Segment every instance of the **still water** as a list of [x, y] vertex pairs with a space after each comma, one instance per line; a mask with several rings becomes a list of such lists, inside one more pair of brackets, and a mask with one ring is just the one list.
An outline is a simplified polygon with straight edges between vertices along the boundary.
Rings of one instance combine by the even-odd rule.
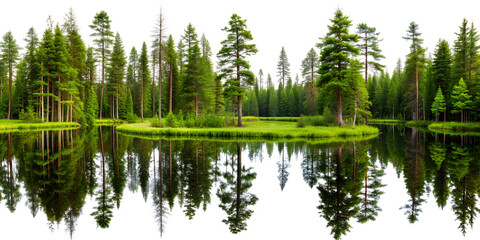
[[479, 212], [480, 178], [479, 138], [428, 133], [399, 126], [380, 126], [383, 135], [367, 140], [345, 140], [341, 142], [295, 141], [282, 142], [160, 139], [152, 140], [126, 136], [116, 132], [114, 127], [102, 127], [85, 130], [71, 130], [0, 134], [0, 219], [1, 239], [98, 239], [102, 238], [183, 239], [337, 239], [480, 239], [480, 232], [476, 217]]

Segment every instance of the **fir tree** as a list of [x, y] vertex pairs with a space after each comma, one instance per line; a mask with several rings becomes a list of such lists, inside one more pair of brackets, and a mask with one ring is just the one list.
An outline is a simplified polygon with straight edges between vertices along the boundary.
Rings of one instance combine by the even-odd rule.
[[451, 94], [452, 104], [453, 109], [452, 109], [451, 113], [456, 113], [460, 112], [461, 120], [461, 122], [464, 122], [464, 110], [469, 110], [472, 104], [471, 97], [468, 93], [468, 90], [466, 85], [463, 79], [460, 79], [457, 85], [454, 86]]
[[111, 117], [118, 119], [119, 117], [119, 98], [120, 92], [119, 92], [122, 87], [124, 83], [125, 70], [126, 62], [126, 58], [122, 40], [119, 33], [116, 33], [115, 39], [110, 60], [109, 68], [108, 69], [110, 90], [111, 94], [110, 93], [111, 105]]
[[139, 65], [139, 70], [140, 92], [140, 113], [142, 121], [144, 121], [144, 115], [151, 118], [150, 107], [150, 98], [151, 94], [150, 81], [150, 74], [148, 56], [148, 52], [146, 43], [144, 41], [142, 48], [140, 56], [138, 61]]
[[436, 120], [437, 123], [438, 121], [438, 117], [440, 114], [440, 113], [445, 111], [446, 110], [446, 106], [444, 96], [440, 87], [439, 87], [435, 97], [435, 99], [432, 105], [431, 109], [432, 113], [434, 113]]

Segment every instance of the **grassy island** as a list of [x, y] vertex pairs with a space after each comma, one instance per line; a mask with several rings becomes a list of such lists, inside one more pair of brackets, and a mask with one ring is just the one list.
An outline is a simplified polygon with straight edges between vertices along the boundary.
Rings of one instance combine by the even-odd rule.
[[81, 126], [77, 123], [73, 122], [55, 122], [33, 123], [27, 123], [20, 120], [7, 120], [4, 119], [0, 120], [0, 132], [10, 132], [14, 131], [33, 130], [47, 130], [56, 129], [63, 128], [61, 129], [68, 128], [77, 128]]
[[146, 123], [124, 124], [117, 127], [118, 132], [135, 134], [148, 135], [181, 136], [194, 136], [217, 137], [224, 138], [228, 137], [243, 138], [318, 138], [337, 137], [358, 136], [375, 135], [380, 132], [377, 128], [369, 126], [357, 126], [355, 130], [350, 127], [331, 126], [317, 127], [309, 126], [302, 128], [298, 128], [294, 122], [276, 121], [256, 121], [245, 123], [244, 127], [202, 128], [177, 128], [163, 127], [165, 128], [151, 127], [151, 123]]

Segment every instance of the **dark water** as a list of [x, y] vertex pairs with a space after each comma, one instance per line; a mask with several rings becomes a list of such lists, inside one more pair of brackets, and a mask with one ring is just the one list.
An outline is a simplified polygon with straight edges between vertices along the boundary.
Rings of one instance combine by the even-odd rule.
[[397, 126], [380, 126], [383, 134], [370, 140], [335, 143], [320, 143], [300, 141], [285, 142], [197, 140], [148, 140], [121, 135], [112, 127], [77, 130], [0, 134], [0, 219], [1, 239], [98, 239], [102, 238], [183, 239], [307, 239], [479, 239], [480, 233], [476, 217], [479, 212], [480, 177], [479, 138], [428, 133]]

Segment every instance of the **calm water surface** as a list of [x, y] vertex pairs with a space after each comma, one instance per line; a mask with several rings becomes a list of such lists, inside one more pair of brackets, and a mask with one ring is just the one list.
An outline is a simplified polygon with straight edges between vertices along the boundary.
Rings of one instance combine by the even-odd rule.
[[102, 238], [183, 239], [308, 239], [480, 239], [477, 217], [479, 212], [480, 176], [479, 137], [453, 136], [423, 132], [398, 126], [380, 126], [383, 135], [367, 140], [351, 140], [338, 143], [321, 143], [317, 141], [263, 142], [204, 140], [175, 140], [171, 139], [151, 140], [125, 136], [116, 132], [114, 127], [93, 128], [88, 130], [77, 130], [0, 134], [0, 227], [3, 239], [98, 239]]

